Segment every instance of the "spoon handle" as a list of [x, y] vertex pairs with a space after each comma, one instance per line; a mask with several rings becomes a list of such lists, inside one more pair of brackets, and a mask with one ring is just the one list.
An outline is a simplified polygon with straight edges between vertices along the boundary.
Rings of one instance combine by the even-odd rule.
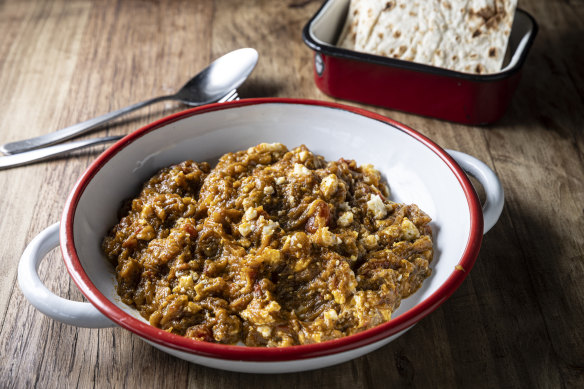
[[87, 139], [51, 146], [36, 150], [5, 156], [0, 156], [0, 170], [20, 166], [47, 159], [60, 155], [69, 153], [71, 151], [99, 144], [117, 141], [123, 137], [121, 136], [110, 136], [106, 137]]
[[174, 94], [166, 96], [161, 96], [120, 109], [103, 115], [48, 134], [43, 135], [24, 140], [7, 143], [0, 146], [0, 151], [7, 155], [16, 154], [36, 149], [64, 141], [87, 132], [100, 125], [123, 115], [155, 103], [175, 98]]

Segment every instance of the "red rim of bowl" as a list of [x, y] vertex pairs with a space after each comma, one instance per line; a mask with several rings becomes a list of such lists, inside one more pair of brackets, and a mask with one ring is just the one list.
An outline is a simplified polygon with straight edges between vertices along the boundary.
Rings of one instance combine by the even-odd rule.
[[[110, 147], [95, 160], [78, 180], [67, 200], [62, 217], [60, 232], [61, 249], [68, 272], [84, 296], [102, 313], [118, 325], [149, 341], [165, 347], [201, 356], [220, 359], [247, 361], [266, 361], [280, 362], [320, 357], [351, 350], [379, 341], [408, 328], [437, 308], [458, 288], [472, 267], [478, 255], [483, 235], [483, 217], [480, 203], [472, 185], [463, 170], [443, 149], [427, 138], [409, 127], [376, 113], [355, 107], [329, 102], [301, 99], [273, 98], [256, 98], [224, 103], [220, 103], [194, 108], [171, 115], [145, 126], [131, 133]], [[316, 106], [347, 111], [386, 123], [392, 127], [406, 133], [423, 144], [439, 156], [455, 175], [465, 194], [468, 204], [470, 216], [470, 232], [464, 252], [458, 264], [446, 281], [432, 294], [412, 308], [387, 322], [365, 331], [338, 339], [313, 344], [274, 348], [228, 345], [199, 341], [170, 333], [154, 327], [124, 312], [102, 294], [89, 279], [82, 266], [76, 252], [73, 234], [73, 224], [78, 202], [86, 187], [99, 170], [115, 155], [135, 140], [154, 130], [181, 119], [196, 115], [214, 111], [261, 104], [290, 104]]]

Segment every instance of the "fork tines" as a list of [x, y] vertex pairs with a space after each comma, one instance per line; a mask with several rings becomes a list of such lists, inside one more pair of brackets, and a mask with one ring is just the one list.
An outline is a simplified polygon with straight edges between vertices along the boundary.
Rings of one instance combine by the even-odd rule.
[[241, 99], [239, 97], [236, 89], [235, 89], [231, 91], [226, 95], [222, 98], [218, 100], [219, 103], [232, 101]]

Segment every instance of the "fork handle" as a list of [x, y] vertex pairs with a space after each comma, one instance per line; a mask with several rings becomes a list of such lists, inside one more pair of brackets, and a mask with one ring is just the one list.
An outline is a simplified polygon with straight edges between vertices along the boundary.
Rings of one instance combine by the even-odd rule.
[[103, 115], [65, 128], [51, 133], [24, 140], [7, 143], [0, 146], [0, 151], [7, 155], [16, 154], [36, 149], [64, 141], [87, 132], [96, 127], [121, 116], [152, 104], [163, 101], [174, 99], [175, 95], [167, 95], [158, 97], [138, 103], [129, 106]]
[[80, 140], [46, 147], [41, 149], [38, 149], [12, 155], [0, 156], [0, 170], [25, 165], [57, 156], [69, 153], [71, 151], [99, 144], [116, 141], [122, 138], [122, 136], [107, 136], [109, 137], [96, 138]]

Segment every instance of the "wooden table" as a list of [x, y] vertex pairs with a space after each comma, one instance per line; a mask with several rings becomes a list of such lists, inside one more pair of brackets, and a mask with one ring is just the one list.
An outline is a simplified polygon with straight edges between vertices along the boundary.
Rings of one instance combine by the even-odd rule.
[[[470, 127], [372, 107], [366, 107], [415, 128], [444, 147], [464, 151], [486, 162], [499, 176], [506, 191], [506, 204], [499, 223], [485, 236], [479, 257], [469, 277], [447, 302], [402, 337], [375, 352], [341, 365], [304, 373], [267, 376], [224, 372], [188, 363], [158, 351], [124, 329], [83, 329], [61, 324], [42, 315], [25, 300], [17, 285], [17, 262], [27, 243], [45, 227], [59, 220], [67, 194], [78, 177], [106, 146], [69, 157], [0, 172], [0, 236], [4, 236], [0, 249], [0, 387], [190, 387], [369, 388], [402, 386], [431, 387], [583, 387], [584, 379], [584, 183], [584, 3], [575, 1], [519, 0], [520, 6], [536, 18], [541, 28], [524, 68], [522, 81], [503, 120], [489, 127]], [[306, 0], [129, 1], [0, 1], [0, 143], [46, 133], [133, 103], [174, 90], [213, 59], [233, 49], [250, 46], [260, 51], [260, 61], [251, 78], [239, 89], [242, 97], [274, 96], [311, 98], [332, 101], [315, 87], [312, 77], [312, 53], [301, 40], [301, 29], [322, 2]], [[41, 265], [41, 273], [48, 287], [61, 296], [77, 300], [83, 298], [70, 279], [56, 249]], [[123, 134], [183, 107], [170, 103], [157, 105], [93, 135]]]

